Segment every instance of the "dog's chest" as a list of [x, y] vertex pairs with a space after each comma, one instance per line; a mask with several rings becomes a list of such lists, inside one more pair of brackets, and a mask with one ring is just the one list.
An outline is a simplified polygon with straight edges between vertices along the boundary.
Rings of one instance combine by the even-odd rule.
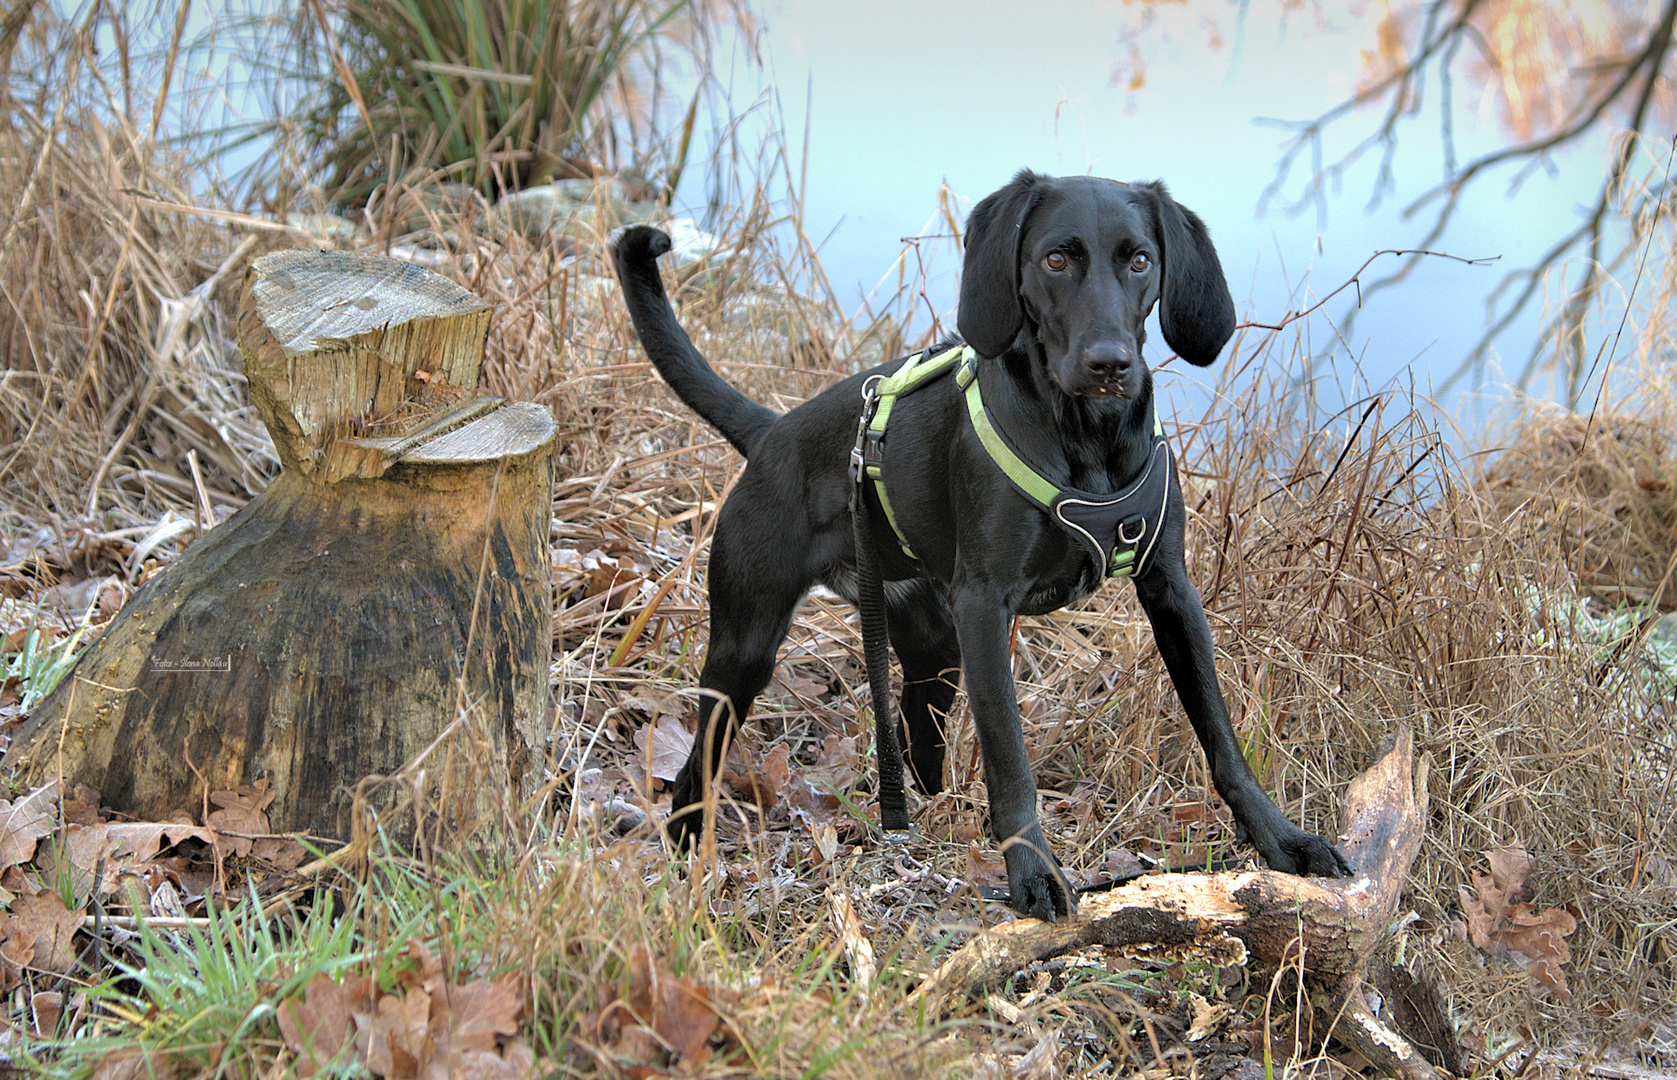
[[1054, 611], [1092, 595], [1104, 581], [1104, 576], [1095, 562], [1080, 549], [1070, 549], [1058, 564], [1030, 578], [1017, 614], [1038, 615]]

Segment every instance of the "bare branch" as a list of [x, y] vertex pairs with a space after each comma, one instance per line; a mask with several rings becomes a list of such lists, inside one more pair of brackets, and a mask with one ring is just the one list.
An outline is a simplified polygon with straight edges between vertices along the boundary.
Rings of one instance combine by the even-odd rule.
[[[1633, 48], [1610, 60], [1599, 60], [1578, 69], [1591, 84], [1559, 128], [1479, 155], [1460, 167], [1456, 164], [1452, 112], [1456, 74], [1452, 68], [1464, 40], [1474, 43], [1494, 64], [1495, 56], [1470, 20], [1484, 0], [1430, 4], [1414, 57], [1384, 77], [1304, 125], [1278, 162], [1275, 177], [1260, 200], [1260, 209], [1278, 198], [1300, 155], [1308, 149], [1313, 157], [1312, 178], [1288, 209], [1294, 212], [1315, 201], [1321, 208], [1326, 190], [1376, 145], [1384, 150], [1370, 205], [1376, 205], [1393, 184], [1391, 171], [1401, 120], [1417, 113], [1429, 68], [1437, 71], [1442, 101], [1440, 136], [1445, 156], [1445, 179], [1417, 196], [1402, 210], [1405, 218], [1437, 203], [1428, 230], [1399, 269], [1359, 290], [1359, 302], [1406, 279], [1422, 254], [1438, 242], [1455, 218], [1467, 188], [1500, 166], [1524, 163], [1513, 184], [1516, 189], [1530, 170], [1622, 113], [1627, 135], [1582, 222], [1549, 247], [1535, 264], [1509, 273], [1488, 298], [1487, 328], [1462, 363], [1443, 384], [1446, 389], [1481, 364], [1493, 341], [1529, 308], [1547, 274], [1572, 253], [1581, 251], [1588, 260], [1583, 281], [1565, 297], [1561, 311], [1546, 324], [1520, 381], [1523, 386], [1542, 368], [1539, 358], [1547, 344], [1560, 343], [1569, 397], [1576, 402], [1587, 368], [1582, 329], [1590, 307], [1608, 282], [1608, 270], [1636, 249], [1642, 226], [1631, 220], [1632, 235], [1619, 253], [1608, 253], [1610, 226], [1621, 214], [1629, 170], [1652, 109], [1677, 27], [1677, 0], [1663, 0], [1658, 17]], [[1322, 133], [1358, 108], [1384, 101], [1383, 117], [1367, 137], [1333, 163], [1321, 162]], [[1498, 300], [1515, 285], [1518, 289], [1509, 305], [1497, 315]], [[1356, 312], [1351, 311], [1342, 330], [1348, 334]], [[1453, 6], [1453, 17], [1442, 17]]]
[[1430, 256], [1447, 259], [1470, 265], [1486, 265], [1498, 258], [1468, 258], [1448, 253], [1428, 250], [1408, 249], [1383, 249], [1373, 253], [1349, 278], [1309, 307], [1287, 313], [1274, 323], [1248, 321], [1237, 324], [1236, 329], [1263, 329], [1277, 332], [1296, 321], [1306, 317], [1326, 304], [1342, 292], [1354, 286], [1358, 287], [1358, 305], [1362, 300], [1360, 276], [1370, 265], [1382, 256], [1415, 257]]

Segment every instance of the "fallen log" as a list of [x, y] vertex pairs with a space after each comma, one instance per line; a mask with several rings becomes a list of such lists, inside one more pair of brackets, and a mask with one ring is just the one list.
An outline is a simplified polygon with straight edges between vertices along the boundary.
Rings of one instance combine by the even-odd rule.
[[[150, 821], [197, 809], [209, 793], [268, 777], [277, 796], [267, 811], [273, 830], [348, 839], [357, 785], [421, 762], [403, 784], [387, 786], [375, 806], [421, 787], [418, 769], [453, 788], [447, 808], [432, 807], [456, 827], [491, 820], [539, 782], [546, 735], [551, 626], [548, 547], [555, 425], [543, 407], [476, 396], [490, 307], [470, 292], [417, 266], [372, 256], [288, 250], [258, 258], [245, 278], [238, 335], [251, 392], [284, 467], [277, 480], [143, 585], [54, 693], [14, 733], [4, 764], [31, 787], [56, 777], [98, 788], [107, 805]], [[394, 830], [412, 831], [411, 815]]]
[[1439, 1075], [1402, 1036], [1374, 1017], [1361, 996], [1361, 974], [1394, 916], [1402, 888], [1423, 838], [1427, 806], [1425, 759], [1416, 768], [1409, 731], [1401, 728], [1391, 750], [1349, 786], [1339, 844], [1354, 873], [1345, 879], [1303, 878], [1270, 870], [1149, 875], [1104, 893], [1086, 894], [1074, 916], [1054, 923], [1022, 918], [985, 930], [942, 963], [909, 998], [909, 1007], [942, 1016], [995, 988], [1027, 964], [1089, 946], [1118, 947], [1131, 954], [1174, 959], [1188, 954], [1223, 967], [1249, 961], [1269, 970], [1300, 963], [1307, 979], [1332, 990], [1335, 1035], [1390, 1075], [1429, 1080]]

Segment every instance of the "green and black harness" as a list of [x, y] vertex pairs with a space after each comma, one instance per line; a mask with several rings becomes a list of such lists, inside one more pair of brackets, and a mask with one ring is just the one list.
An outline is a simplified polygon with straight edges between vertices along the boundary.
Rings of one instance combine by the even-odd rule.
[[977, 355], [970, 346], [956, 346], [934, 354], [931, 350], [909, 357], [893, 374], [874, 376], [863, 385], [863, 410], [851, 459], [851, 477], [856, 484], [871, 480], [880, 505], [906, 556], [916, 557], [895, 516], [884, 477], [884, 450], [888, 425], [896, 400], [952, 372], [964, 394], [972, 427], [991, 457], [1017, 491], [1068, 531], [1090, 554], [1107, 577], [1122, 577], [1146, 571], [1165, 518], [1173, 458], [1155, 407], [1151, 450], [1141, 475], [1117, 495], [1099, 495], [1055, 485], [1031, 467], [992, 420], [982, 400], [977, 377]]
[[893, 510], [886, 484], [884, 458], [887, 428], [896, 400], [952, 373], [964, 395], [973, 428], [992, 460], [1019, 492], [1072, 535], [1085, 548], [1105, 577], [1121, 577], [1144, 573], [1151, 563], [1167, 512], [1174, 459], [1155, 408], [1150, 451], [1141, 475], [1116, 495], [1098, 495], [1053, 484], [1028, 464], [989, 416], [980, 393], [975, 349], [959, 345], [935, 352], [928, 350], [908, 358], [893, 374], [872, 376], [863, 384], [863, 406], [850, 462], [858, 580], [858, 604], [861, 614], [865, 658], [875, 711], [882, 822], [887, 831], [909, 828], [900, 747], [890, 705], [887, 656], [888, 626], [879, 563], [871, 547], [866, 492], [869, 483], [905, 555], [916, 558]]

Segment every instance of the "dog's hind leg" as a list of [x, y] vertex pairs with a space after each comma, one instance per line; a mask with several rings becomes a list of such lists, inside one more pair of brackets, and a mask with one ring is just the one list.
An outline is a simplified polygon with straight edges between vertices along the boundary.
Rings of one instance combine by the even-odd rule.
[[710, 621], [709, 642], [699, 681], [703, 696], [695, 742], [674, 783], [669, 832], [677, 844], [692, 842], [702, 829], [705, 798], [718, 779], [729, 739], [749, 713], [752, 704], [773, 676], [777, 655], [808, 582], [800, 579], [785, 560], [762, 559], [759, 544], [748, 542], [736, 548], [728, 539], [736, 532], [725, 527], [727, 509], [713, 541], [709, 579]]
[[960, 651], [949, 606], [941, 588], [929, 579], [916, 579], [893, 586], [888, 611], [889, 637], [904, 674], [901, 704], [903, 754], [921, 791], [929, 796], [942, 790], [946, 742], [943, 720], [953, 705], [960, 672]]

